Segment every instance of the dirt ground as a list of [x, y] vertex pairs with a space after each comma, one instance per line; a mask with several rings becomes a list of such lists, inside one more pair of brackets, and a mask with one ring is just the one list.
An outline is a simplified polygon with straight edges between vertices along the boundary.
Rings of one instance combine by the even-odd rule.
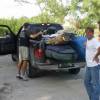
[[1, 56], [0, 59], [0, 100], [88, 100], [88, 97], [84, 87], [83, 79], [84, 75], [84, 69], [81, 69], [80, 73], [77, 75], [73, 75], [69, 74], [66, 72], [48, 72], [44, 75], [38, 78], [33, 79], [29, 79], [28, 83], [21, 80], [16, 79], [16, 63], [14, 63], [11, 59], [10, 55], [7, 56]]

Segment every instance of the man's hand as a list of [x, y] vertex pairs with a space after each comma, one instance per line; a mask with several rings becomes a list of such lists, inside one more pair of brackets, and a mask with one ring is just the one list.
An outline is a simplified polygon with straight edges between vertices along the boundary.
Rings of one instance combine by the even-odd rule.
[[97, 61], [95, 62], [99, 63], [99, 58], [98, 57], [94, 57], [93, 60], [93, 61]]
[[41, 32], [36, 33], [39, 35], [42, 35], [44, 33], [40, 31]]
[[97, 52], [93, 59], [93, 61], [97, 61], [95, 62], [99, 63], [99, 58], [98, 57], [100, 54], [100, 46], [97, 50]]

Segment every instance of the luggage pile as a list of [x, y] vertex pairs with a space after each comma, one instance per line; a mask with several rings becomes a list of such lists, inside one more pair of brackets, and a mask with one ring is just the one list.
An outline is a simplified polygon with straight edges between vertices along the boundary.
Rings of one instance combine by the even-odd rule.
[[70, 61], [71, 62], [77, 59], [77, 55], [75, 50], [69, 45], [70, 40], [71, 41], [73, 34], [71, 33], [69, 33], [64, 30], [60, 30], [58, 31], [54, 34], [49, 35], [45, 35], [44, 39], [45, 41], [46, 46], [45, 47], [45, 53], [46, 57], [53, 59], [56, 59], [57, 60], [69, 62]]
[[[80, 37], [81, 36], [76, 36], [75, 34], [68, 32], [64, 30], [60, 30], [54, 34], [46, 35], [43, 36], [42, 40], [39, 44], [39, 45], [38, 49], [42, 49], [43, 53], [42, 52], [43, 57], [42, 55], [41, 59], [48, 58], [57, 60], [61, 61], [70, 62], [75, 62], [77, 60], [84, 60], [85, 56], [85, 50], [84, 43], [86, 40], [86, 38], [82, 36]], [[40, 53], [36, 53], [37, 55]], [[36, 52], [38, 51], [37, 49]]]
[[72, 33], [68, 33], [64, 30], [60, 30], [54, 34], [50, 35], [49, 36], [45, 38], [46, 42], [46, 44], [48, 44], [51, 45], [49, 44], [54, 45], [65, 44], [65, 43], [70, 41], [71, 39]]

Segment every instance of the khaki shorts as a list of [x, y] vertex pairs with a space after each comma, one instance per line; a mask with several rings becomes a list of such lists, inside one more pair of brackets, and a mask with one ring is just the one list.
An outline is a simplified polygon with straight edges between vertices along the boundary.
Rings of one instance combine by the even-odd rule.
[[20, 46], [19, 49], [19, 61], [26, 60], [30, 59], [29, 58], [28, 51], [28, 47]]

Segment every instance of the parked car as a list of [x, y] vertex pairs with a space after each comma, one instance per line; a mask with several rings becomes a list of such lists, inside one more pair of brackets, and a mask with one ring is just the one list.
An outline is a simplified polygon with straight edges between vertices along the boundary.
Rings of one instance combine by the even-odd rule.
[[[70, 42], [68, 42], [62, 45], [48, 45], [41, 42], [41, 41], [45, 39], [41, 38], [40, 40], [36, 40], [30, 39], [29, 56], [29, 66], [27, 70], [29, 78], [30, 77], [35, 77], [41, 75], [39, 74], [41, 70], [67, 70], [71, 73], [73, 74], [77, 74], [81, 71], [79, 70], [85, 66], [85, 50], [84, 43], [86, 40], [86, 38], [82, 36], [77, 36], [73, 34], [73, 36], [71, 38]], [[9, 26], [5, 25], [0, 25], [0, 29], [5, 29], [0, 37], [0, 55], [4, 55], [11, 54], [12, 59], [13, 61], [17, 61], [18, 59], [18, 46], [17, 42], [19, 34], [22, 29], [22, 26], [19, 30], [17, 35], [15, 35], [12, 31]], [[53, 27], [57, 30], [55, 31], [62, 30], [63, 28], [60, 24], [50, 23], [44, 24], [46, 23], [39, 23], [37, 24], [30, 24], [30, 29], [31, 33], [33, 30], [33, 33], [35, 29], [41, 29], [42, 31], [47, 30], [48, 30], [49, 27]], [[48, 34], [50, 35], [49, 32]], [[70, 34], [72, 34], [71, 32]]]

